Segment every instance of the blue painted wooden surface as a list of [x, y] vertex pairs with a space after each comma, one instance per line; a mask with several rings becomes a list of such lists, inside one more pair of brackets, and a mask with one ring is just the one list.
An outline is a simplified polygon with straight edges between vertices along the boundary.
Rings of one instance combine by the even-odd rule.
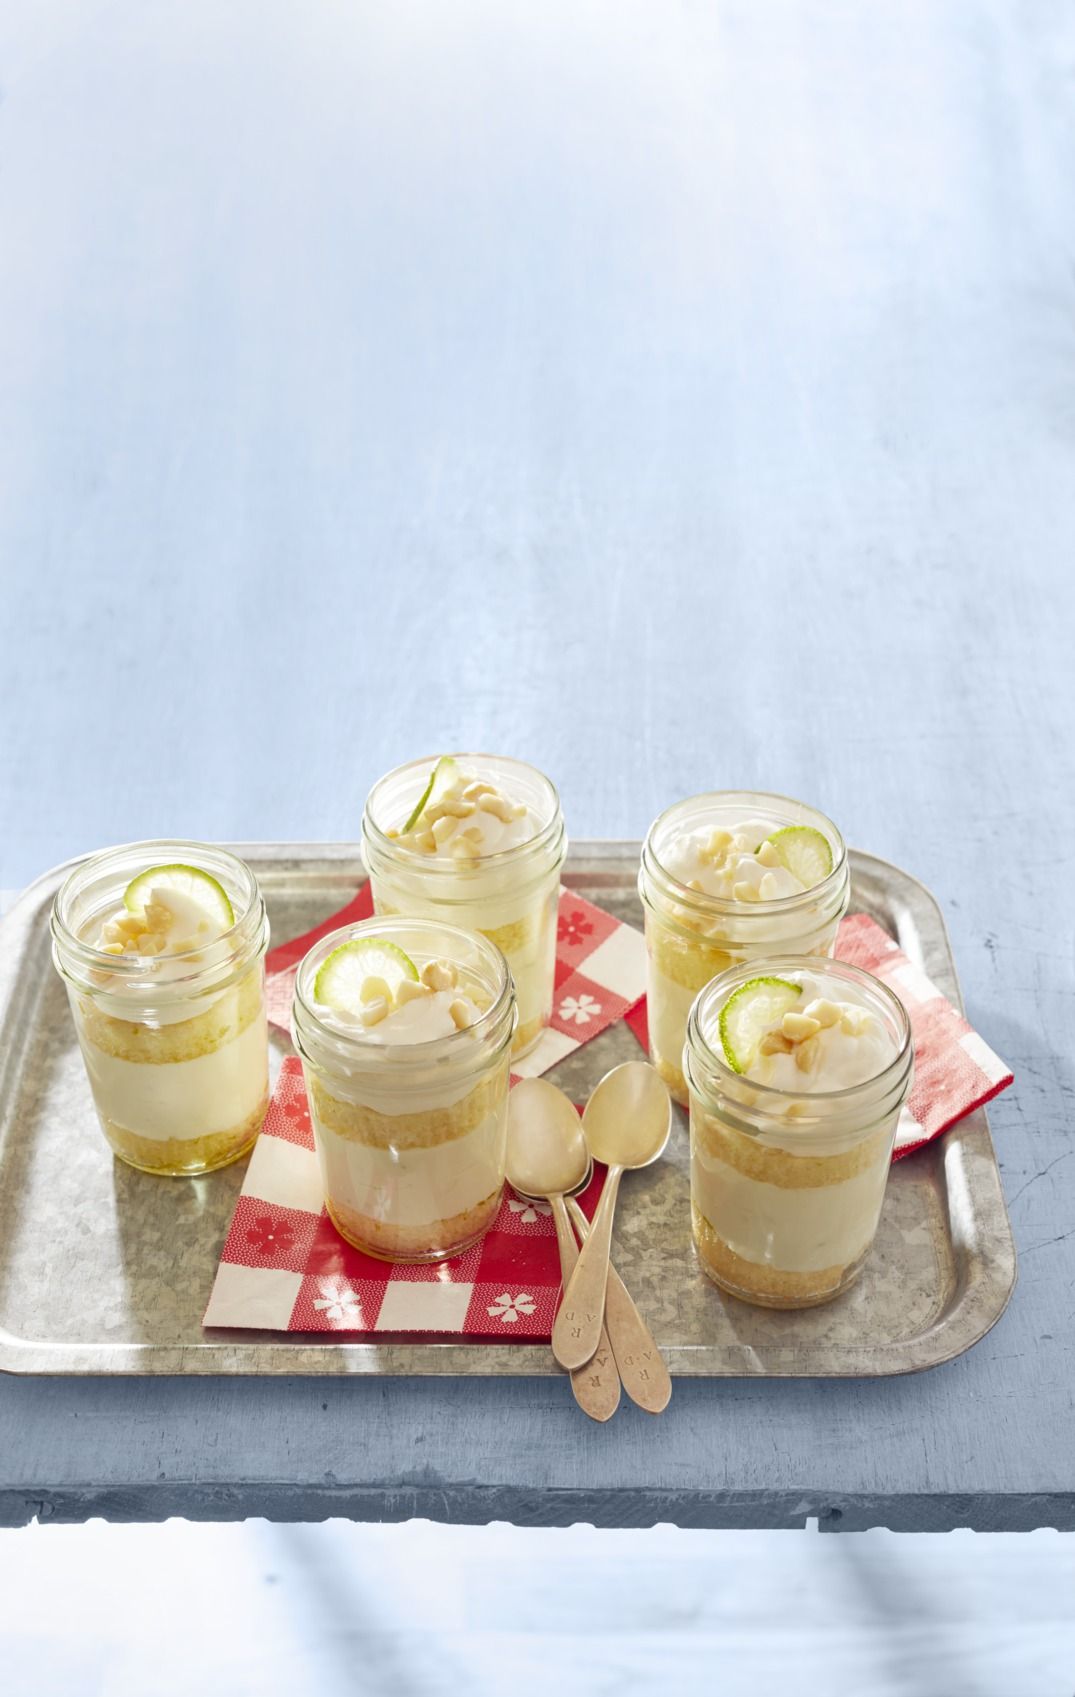
[[558, 778], [574, 835], [637, 835], [668, 800], [708, 785], [754, 784], [804, 795], [841, 820], [848, 838], [916, 871], [943, 900], [972, 1019], [1019, 1075], [991, 1114], [1022, 1261], [1009, 1314], [971, 1355], [926, 1377], [874, 1383], [682, 1383], [659, 1427], [628, 1411], [600, 1432], [573, 1418], [557, 1383], [4, 1382], [0, 1387], [0, 1516], [367, 1516], [707, 1524], [1075, 1526], [1072, 946], [1075, 326], [1072, 256], [1075, 24], [1063, 3], [897, 3], [549, 4], [519, 12], [480, 0], [445, 8], [252, 1], [149, 8], [129, 2], [13, 8], [0, 21], [0, 555], [8, 629], [0, 678], [0, 886], [12, 888], [64, 856], [129, 836], [352, 837], [367, 784], [394, 761], [437, 746], [491, 746], [532, 758]]

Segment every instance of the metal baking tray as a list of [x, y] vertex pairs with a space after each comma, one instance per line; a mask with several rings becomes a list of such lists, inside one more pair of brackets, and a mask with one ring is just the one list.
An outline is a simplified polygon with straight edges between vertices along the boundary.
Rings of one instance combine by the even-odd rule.
[[[98, 1129], [62, 985], [50, 962], [48, 922], [52, 899], [68, 868], [57, 868], [31, 885], [0, 926], [0, 1370], [52, 1374], [412, 1374], [543, 1375], [557, 1372], [548, 1347], [529, 1343], [496, 1345], [382, 1336], [374, 1341], [202, 1329], [201, 1320], [242, 1176], [242, 1164], [199, 1179], [150, 1178], [112, 1159]], [[971, 1347], [1002, 1315], [1015, 1281], [1015, 1252], [986, 1116], [980, 1110], [892, 1169], [876, 1246], [856, 1287], [826, 1307], [791, 1313], [766, 1312], [722, 1296], [698, 1269], [690, 1243], [686, 1117], [679, 1112], [665, 1160], [624, 1181], [613, 1255], [677, 1376], [876, 1376], [934, 1367]], [[276, 943], [306, 931], [344, 905], [365, 875], [357, 849], [347, 845], [239, 845], [262, 882]], [[959, 1007], [960, 991], [942, 916], [932, 895], [912, 877], [879, 859], [853, 851], [852, 910], [871, 913]], [[640, 847], [635, 843], [582, 842], [571, 848], [564, 882], [631, 923], [642, 925], [635, 883]], [[617, 1061], [639, 1055], [634, 1037], [621, 1023], [584, 1046], [549, 1074], [577, 1100]], [[276, 1036], [276, 1063], [290, 1045]]]

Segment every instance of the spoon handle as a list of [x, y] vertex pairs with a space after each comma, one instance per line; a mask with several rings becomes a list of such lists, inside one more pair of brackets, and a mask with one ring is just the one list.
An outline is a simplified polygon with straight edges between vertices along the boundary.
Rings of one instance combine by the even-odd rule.
[[[590, 1362], [569, 1374], [575, 1400], [587, 1415], [600, 1422], [607, 1421], [615, 1412], [620, 1402], [620, 1381], [607, 1333], [603, 1326], [596, 1354]], [[557, 1234], [563, 1283], [565, 1291], [578, 1259], [579, 1250], [569, 1220], [563, 1197], [553, 1195], [548, 1198], [552, 1205]]]
[[559, 1363], [568, 1370], [582, 1366], [592, 1358], [598, 1348], [603, 1322], [612, 1228], [617, 1194], [623, 1167], [610, 1165], [593, 1224], [580, 1253], [574, 1272], [565, 1292], [552, 1334], [553, 1353]]
[[[614, 1265], [610, 1261], [606, 1291], [605, 1323], [623, 1386], [630, 1398], [646, 1412], [661, 1413], [670, 1401], [672, 1386], [667, 1367], [652, 1334]], [[590, 1224], [575, 1197], [567, 1198], [567, 1208], [581, 1238], [584, 1242], [590, 1230]]]

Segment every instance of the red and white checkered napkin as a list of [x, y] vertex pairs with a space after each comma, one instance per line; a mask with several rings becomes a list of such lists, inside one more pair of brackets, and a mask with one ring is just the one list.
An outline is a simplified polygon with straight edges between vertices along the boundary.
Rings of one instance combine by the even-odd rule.
[[[326, 1213], [299, 1061], [286, 1059], [262, 1131], [251, 1157], [203, 1323], [208, 1326], [247, 1327], [287, 1331], [453, 1333], [479, 1340], [550, 1339], [560, 1284], [559, 1259], [550, 1209], [506, 1195], [495, 1222], [480, 1243], [458, 1258], [428, 1266], [391, 1265], [364, 1255], [341, 1240]], [[537, 1076], [625, 1015], [644, 991], [645, 949], [641, 934], [568, 890], [561, 890], [552, 1025], [513, 1076]], [[317, 929], [276, 949], [268, 957], [267, 999], [271, 1021], [288, 1030], [295, 973], [309, 947], [328, 931], [372, 915], [368, 884], [350, 904]], [[580, 1200], [591, 1214], [603, 1182], [603, 1169]]]
[[915, 1050], [915, 1077], [897, 1135], [894, 1159], [909, 1154], [1000, 1093], [1013, 1082], [1013, 1074], [919, 967], [912, 963], [886, 932], [867, 915], [849, 915], [840, 926], [835, 953], [842, 960], [870, 971], [896, 993], [910, 1017]]
[[[1012, 1073], [922, 971], [912, 963], [887, 933], [867, 915], [848, 915], [839, 926], [835, 957], [874, 973], [898, 995], [910, 1018], [915, 1049], [915, 1074], [910, 1097], [901, 1117], [894, 1152], [894, 1160], [912, 1152], [1000, 1093], [1014, 1080]], [[644, 999], [624, 1017], [643, 1048], [649, 1046]]]
[[[513, 1076], [539, 1076], [625, 1014], [644, 995], [646, 970], [645, 945], [641, 933], [563, 887], [560, 892], [554, 999], [551, 1023], [534, 1049], [518, 1063]], [[372, 896], [367, 882], [348, 905], [317, 928], [270, 951], [267, 960], [266, 1004], [270, 1022], [289, 1032], [292, 996], [298, 967], [310, 947], [331, 930], [373, 917]]]

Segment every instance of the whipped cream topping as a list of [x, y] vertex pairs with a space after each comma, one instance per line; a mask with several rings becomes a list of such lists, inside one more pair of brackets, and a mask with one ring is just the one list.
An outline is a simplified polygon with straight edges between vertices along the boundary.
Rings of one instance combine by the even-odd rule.
[[418, 981], [405, 979], [392, 989], [382, 977], [366, 977], [359, 991], [360, 1008], [352, 1009], [318, 1004], [325, 1023], [372, 1042], [390, 1045], [413, 1045], [439, 1040], [469, 1029], [483, 1014], [475, 1000], [458, 987], [458, 973], [453, 963], [441, 960], [427, 962]]
[[680, 836], [663, 857], [667, 871], [688, 888], [727, 901], [753, 902], [778, 900], [803, 893], [807, 887], [783, 864], [768, 839], [777, 827], [760, 821], [745, 820], [721, 829], [705, 829]]
[[751, 1081], [791, 1095], [838, 1091], [868, 1082], [884, 1071], [896, 1057], [897, 1042], [882, 1020], [856, 994], [853, 986], [845, 982], [841, 984], [842, 1000], [829, 999], [824, 980], [805, 972], [788, 974], [788, 982], [801, 984], [801, 993], [793, 1009], [766, 1029], [745, 1074]]
[[208, 945], [224, 935], [226, 927], [218, 917], [202, 906], [188, 893], [168, 887], [151, 888], [142, 913], [132, 913], [122, 906], [115, 910], [103, 921], [95, 946], [100, 952], [114, 956], [152, 957], [173, 955]]
[[538, 834], [540, 824], [526, 804], [499, 789], [492, 781], [462, 770], [448, 786], [438, 789], [410, 831], [404, 832], [401, 825], [393, 834], [399, 843], [433, 859], [469, 862], [524, 844]]
[[[322, 1009], [322, 1016], [326, 1024], [334, 1024], [349, 1034], [377, 1043], [392, 1045], [419, 1044], [451, 1036], [473, 1024], [481, 1017], [480, 1010], [469, 998], [453, 990], [432, 992], [424, 997], [393, 1006], [376, 1025], [365, 1025], [361, 1014], [339, 1009]], [[458, 1024], [457, 1013], [463, 1017], [463, 1025]]]

